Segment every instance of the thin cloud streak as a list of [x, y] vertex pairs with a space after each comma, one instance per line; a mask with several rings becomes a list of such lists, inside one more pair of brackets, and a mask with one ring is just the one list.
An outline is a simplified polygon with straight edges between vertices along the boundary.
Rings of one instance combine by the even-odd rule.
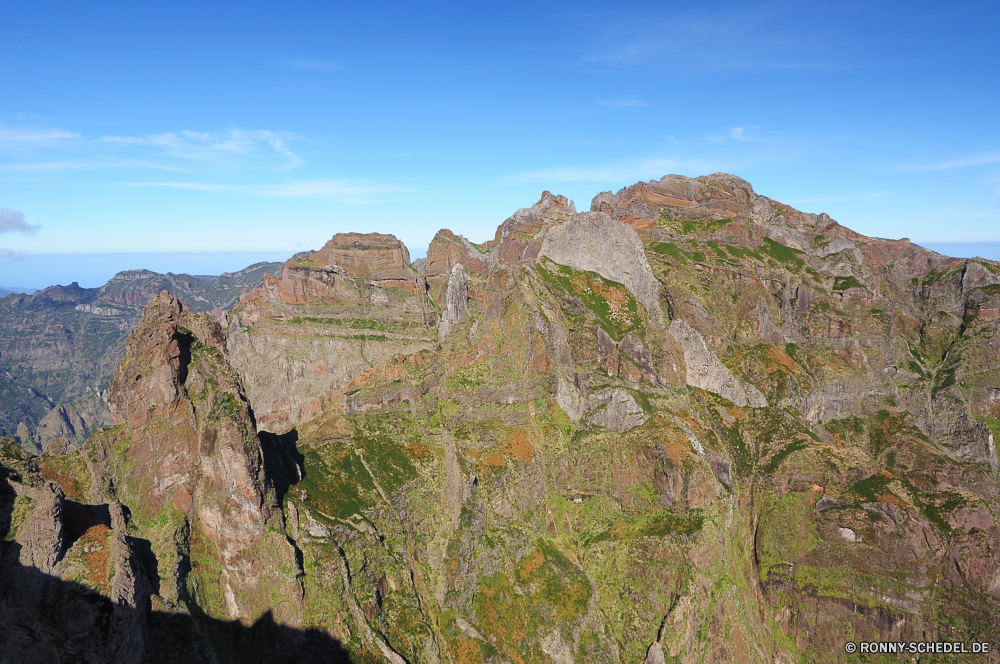
[[193, 173], [191, 169], [137, 160], [125, 160], [108, 158], [100, 161], [86, 161], [74, 160], [43, 162], [35, 162], [8, 164], [0, 164], [0, 171], [47, 171], [51, 172], [59, 171], [107, 169], [116, 169], [135, 168], [159, 170], [182, 173]]
[[639, 107], [648, 107], [652, 104], [639, 99], [630, 97], [628, 98], [616, 98], [608, 100], [597, 97], [597, 100], [600, 104], [627, 110]]
[[199, 161], [210, 161], [229, 156], [248, 156], [256, 153], [263, 143], [275, 152], [289, 158], [290, 162], [285, 168], [292, 168], [302, 164], [302, 159], [291, 151], [289, 146], [290, 142], [302, 137], [293, 133], [268, 130], [247, 130], [232, 128], [226, 132], [214, 133], [185, 130], [137, 137], [106, 136], [99, 140], [104, 143], [127, 146], [149, 146], [161, 149], [163, 156]]
[[740, 8], [729, 7], [715, 11], [672, 11], [669, 16], [654, 17], [644, 14], [640, 23], [636, 21], [637, 15], [615, 11], [615, 15], [593, 14], [575, 18], [588, 24], [600, 23], [604, 28], [599, 41], [595, 40], [591, 52], [582, 56], [582, 62], [613, 67], [655, 66], [684, 71], [738, 71], [749, 72], [783, 70], [818, 71], [865, 65], [852, 54], [864, 52], [867, 45], [862, 36], [853, 35], [852, 48], [835, 48], [823, 29], [817, 27], [807, 12], [788, 12], [786, 8], [771, 3]]
[[17, 147], [51, 147], [65, 144], [69, 141], [81, 138], [81, 134], [55, 128], [47, 129], [31, 126], [22, 126], [0, 126], [0, 147], [12, 148]]
[[1000, 150], [996, 150], [991, 152], [959, 159], [948, 160], [934, 164], [916, 165], [903, 166], [899, 170], [911, 172], [948, 170], [955, 168], [959, 168], [992, 164], [1000, 162]]
[[744, 133], [746, 129], [753, 130], [757, 129], [759, 127], [755, 125], [747, 128], [742, 127], [736, 127], [731, 130], [731, 135], [733, 139], [746, 142], [752, 140]]
[[290, 181], [282, 184], [248, 185], [166, 181], [158, 182], [133, 183], [132, 186], [149, 187], [160, 187], [219, 193], [233, 193], [266, 198], [335, 198], [345, 203], [356, 204], [372, 202], [365, 197], [409, 191], [407, 188], [385, 184], [367, 184], [356, 180], [346, 179], [318, 179], [316, 180]]

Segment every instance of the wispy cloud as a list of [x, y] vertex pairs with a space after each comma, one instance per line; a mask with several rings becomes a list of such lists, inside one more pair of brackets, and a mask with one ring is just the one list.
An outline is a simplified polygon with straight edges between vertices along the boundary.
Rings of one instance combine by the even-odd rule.
[[0, 234], [10, 232], [19, 232], [29, 234], [33, 234], [38, 230], [39, 226], [28, 224], [25, 220], [25, 215], [21, 212], [6, 208], [0, 208]]
[[991, 152], [929, 164], [903, 166], [900, 170], [913, 172], [922, 171], [935, 171], [974, 166], [987, 165], [1000, 162], [1000, 150], [995, 150]]
[[18, 125], [14, 126], [0, 126], [0, 148], [49, 147], [63, 145], [72, 140], [81, 138], [81, 134], [55, 128], [42, 128], [34, 126]]
[[170, 181], [135, 183], [134, 186], [159, 187], [221, 193], [234, 193], [267, 198], [319, 198], [334, 199], [342, 203], [356, 204], [373, 202], [373, 196], [407, 191], [407, 188], [386, 184], [376, 184], [350, 179], [316, 179], [312, 180], [290, 181], [278, 184], [259, 184], [247, 185]]
[[103, 143], [121, 146], [147, 146], [157, 149], [159, 155], [182, 159], [206, 162], [232, 157], [245, 157], [255, 154], [265, 145], [288, 160], [284, 167], [291, 168], [301, 165], [302, 159], [291, 151], [290, 142], [301, 137], [295, 133], [266, 130], [246, 130], [238, 128], [232, 128], [224, 132], [198, 132], [187, 130], [135, 137], [119, 136], [107, 136], [100, 139]]
[[19, 172], [46, 171], [50, 172], [78, 170], [113, 169], [130, 169], [130, 168], [159, 170], [175, 172], [192, 172], [192, 169], [148, 161], [130, 159], [102, 158], [90, 160], [70, 160], [0, 164], [0, 172]]
[[745, 129], [755, 130], [759, 127], [755, 125], [747, 128], [741, 127], [736, 127], [730, 130], [731, 135], [733, 139], [741, 141], [748, 141], [752, 139], [745, 135]]
[[[626, 11], [614, 10], [614, 14], [577, 12], [570, 20], [602, 25], [599, 38], [593, 38], [589, 52], [582, 56], [584, 62], [613, 67], [660, 67], [688, 71], [716, 71], [821, 70], [856, 66], [862, 63], [858, 55], [872, 47], [864, 34], [851, 34], [838, 40], [830, 38], [839, 32], [815, 21], [814, 11], [806, 6], [797, 11], [782, 3], [766, 2], [733, 6], [728, 3], [719, 9], [675, 10], [651, 13], [645, 10]], [[840, 47], [845, 38], [851, 42], [851, 48]]]
[[712, 142], [721, 143], [725, 142], [725, 137], [719, 135], [706, 133], [705, 135], [705, 139]]
[[24, 154], [28, 148], [36, 159], [30, 161], [7, 160], [0, 164], [0, 172], [35, 172], [133, 168], [195, 173], [202, 172], [249, 170], [288, 170], [302, 165], [303, 160], [292, 148], [292, 143], [303, 137], [293, 132], [264, 129], [247, 129], [236, 127], [214, 132], [184, 130], [133, 136], [113, 135], [93, 137], [61, 129], [0, 125], [0, 151], [13, 155]]
[[649, 103], [639, 99], [631, 97], [627, 98], [617, 98], [606, 100], [599, 97], [596, 100], [601, 104], [627, 110], [640, 107], [650, 107]]
[[312, 71], [324, 71], [339, 70], [344, 69], [342, 65], [333, 61], [322, 59], [310, 59], [287, 59], [279, 61], [288, 66], [296, 69]]
[[6, 248], [0, 247], [0, 260], [12, 262], [16, 262], [22, 260], [25, 256], [25, 252], [11, 250]]

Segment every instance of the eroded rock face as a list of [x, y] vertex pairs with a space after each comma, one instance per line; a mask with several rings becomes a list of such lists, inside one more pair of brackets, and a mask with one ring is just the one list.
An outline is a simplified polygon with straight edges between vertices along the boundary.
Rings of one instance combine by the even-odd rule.
[[446, 338], [448, 334], [460, 321], [463, 315], [468, 315], [468, 284], [462, 263], [456, 263], [449, 278], [446, 294], [446, 305], [438, 329], [440, 339]]
[[352, 276], [378, 276], [382, 278], [408, 273], [410, 266], [409, 254], [405, 245], [394, 236], [375, 233], [362, 234], [358, 233], [342, 233], [334, 236], [314, 256], [319, 263], [328, 267], [336, 265], [341, 266]]
[[741, 380], [719, 361], [718, 357], [706, 346], [704, 339], [698, 331], [682, 320], [673, 320], [669, 328], [669, 333], [683, 350], [687, 384], [718, 394], [739, 406], [747, 406], [762, 408], [767, 406], [767, 400], [756, 387]]
[[631, 227], [614, 221], [608, 215], [598, 212], [576, 215], [570, 220], [549, 229], [542, 242], [540, 256], [548, 257], [556, 263], [580, 270], [593, 271], [608, 279], [624, 284], [646, 309], [654, 323], [661, 324], [663, 316], [659, 301], [659, 285], [646, 259], [641, 240]]
[[[394, 662], [793, 662], [817, 656], [847, 662], [842, 635], [869, 641], [963, 640], [973, 625], [980, 640], [1000, 640], [1000, 538], [995, 430], [1000, 420], [999, 264], [942, 257], [909, 243], [864, 238], [823, 215], [807, 215], [758, 194], [740, 178], [719, 174], [694, 179], [672, 176], [596, 196], [592, 215], [575, 215], [570, 202], [548, 192], [504, 221], [492, 242], [474, 245], [446, 231], [437, 234], [417, 289], [384, 285], [401, 262], [389, 241], [338, 244], [338, 251], [374, 252], [380, 274], [300, 255], [285, 267], [305, 284], [287, 291], [263, 289], [244, 298], [223, 330], [162, 299], [133, 336], [112, 397], [117, 424], [77, 451], [37, 460], [41, 474], [64, 487], [66, 515], [82, 500], [111, 506], [110, 531], [144, 539], [157, 562], [153, 602], [176, 619], [192, 601], [211, 615], [248, 622], [268, 608], [279, 623], [266, 638], [217, 644], [199, 634], [247, 633], [194, 616], [186, 662], [246, 656], [265, 642], [292, 648], [325, 634], [362, 658]], [[137, 606], [144, 592], [137, 581], [99, 595]], [[151, 611], [147, 644], [167, 633]], [[139, 562], [114, 563], [127, 572], [140, 570]], [[657, 323], [653, 294], [667, 320]]]
[[[219, 576], [201, 580], [203, 596], [196, 598], [203, 610], [231, 618], [257, 618], [263, 598], [280, 597], [279, 607], [269, 600], [264, 604], [287, 620], [294, 619], [300, 590], [294, 578], [296, 566], [294, 549], [283, 534], [283, 518], [275, 502], [275, 493], [264, 474], [264, 457], [252, 413], [237, 376], [228, 363], [224, 332], [214, 317], [189, 314], [177, 299], [164, 292], [147, 306], [142, 323], [130, 335], [125, 355], [111, 386], [111, 408], [115, 423], [124, 426], [116, 435], [115, 447], [124, 447], [122, 462], [109, 489], [120, 502], [129, 505], [134, 516], [149, 520], [166, 519], [176, 524], [171, 532], [150, 535], [158, 560], [162, 596], [178, 601], [187, 593], [181, 568], [192, 565], [218, 566]], [[187, 560], [179, 553], [177, 541], [189, 537]]]

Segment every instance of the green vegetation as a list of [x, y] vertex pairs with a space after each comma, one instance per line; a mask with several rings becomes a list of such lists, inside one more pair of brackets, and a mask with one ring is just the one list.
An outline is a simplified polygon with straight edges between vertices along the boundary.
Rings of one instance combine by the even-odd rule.
[[816, 494], [809, 493], [793, 493], [779, 497], [766, 495], [762, 501], [759, 523], [760, 533], [760, 547], [759, 560], [761, 577], [765, 578], [771, 569], [790, 563], [796, 563], [821, 542], [816, 530], [813, 510]]
[[666, 509], [659, 512], [632, 517], [625, 517], [618, 520], [605, 530], [592, 536], [583, 536], [580, 542], [582, 546], [591, 546], [604, 541], [618, 541], [634, 539], [638, 537], [664, 537], [668, 535], [690, 535], [702, 530], [704, 519], [701, 510], [693, 510], [683, 513], [679, 513]]
[[808, 441], [800, 440], [789, 444], [786, 448], [772, 456], [768, 464], [764, 467], [763, 471], [768, 474], [773, 473], [777, 470], [785, 459], [795, 452], [803, 450], [808, 447]]
[[28, 519], [34, 511], [35, 501], [29, 497], [23, 496], [16, 496], [10, 516], [10, 522], [4, 537], [4, 541], [14, 541], [20, 528]]
[[769, 238], [764, 237], [762, 241], [762, 245], [756, 250], [759, 255], [769, 257], [781, 264], [792, 273], [797, 273], [801, 271], [805, 265], [805, 261], [798, 256], [805, 254], [802, 251], [779, 243]]
[[558, 265], [546, 258], [537, 265], [538, 273], [545, 282], [556, 290], [581, 301], [588, 310], [595, 315], [601, 327], [616, 341], [620, 341], [629, 331], [641, 329], [638, 305], [633, 295], [621, 284], [607, 279], [593, 272], [577, 271], [565, 266]]
[[833, 291], [838, 292], [846, 291], [851, 288], [864, 288], [863, 284], [858, 279], [852, 275], [844, 277], [834, 277]]
[[975, 289], [989, 296], [993, 296], [1000, 295], [1000, 284], [993, 284], [988, 286], [978, 287]]
[[659, 219], [659, 225], [681, 235], [709, 235], [713, 234], [718, 230], [733, 222], [733, 219], [727, 218], [715, 220], [701, 219], [675, 219], [662, 216]]
[[[381, 321], [368, 318], [326, 318], [318, 317], [298, 316], [287, 320], [287, 322], [294, 325], [300, 325], [304, 323], [310, 323], [334, 326], [340, 326], [348, 328], [388, 332], [399, 332], [415, 328], [426, 329], [423, 324], [415, 322], [399, 322]], [[379, 335], [381, 340], [387, 340], [384, 336]], [[352, 338], [360, 338], [356, 336]]]
[[650, 250], [656, 253], [669, 256], [678, 262], [682, 265], [686, 265], [688, 261], [688, 254], [674, 243], [670, 242], [654, 242], [649, 245]]
[[481, 629], [489, 642], [506, 655], [516, 661], [545, 661], [545, 657], [537, 643], [537, 635], [544, 629], [559, 628], [568, 629], [569, 625], [585, 614], [593, 592], [585, 574], [548, 541], [540, 539], [532, 550], [519, 561], [509, 576], [502, 571], [479, 580], [479, 589], [473, 605]]

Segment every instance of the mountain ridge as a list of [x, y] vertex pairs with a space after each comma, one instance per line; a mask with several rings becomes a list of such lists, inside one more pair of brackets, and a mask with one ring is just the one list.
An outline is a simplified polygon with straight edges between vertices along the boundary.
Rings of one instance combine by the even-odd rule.
[[[165, 291], [151, 299], [110, 384], [115, 421], [78, 450], [29, 459], [7, 450], [2, 465], [20, 486], [51, 486], [56, 498], [6, 499], [6, 555], [82, 581], [102, 597], [111, 566], [138, 618], [110, 631], [136, 643], [122, 661], [277, 661], [277, 657], [214, 636], [221, 620], [249, 628], [271, 617], [290, 629], [320, 631], [358, 661], [481, 662], [851, 661], [846, 641], [996, 641], [1000, 634], [1000, 499], [996, 437], [1000, 432], [1000, 263], [947, 258], [903, 240], [867, 239], [823, 215], [805, 214], [761, 195], [735, 175], [671, 176], [596, 195], [584, 214], [550, 191], [500, 224], [493, 240], [477, 245], [442, 229], [417, 269], [393, 235], [337, 234], [322, 251], [288, 260], [221, 319], [192, 312]], [[86, 528], [87, 538], [127, 536], [122, 554], [105, 569], [63, 543], [63, 530], [82, 529], [68, 509], [58, 517], [58, 489], [90, 509], [109, 508], [111, 525]], [[28, 612], [0, 624], [8, 633], [45, 616]], [[177, 631], [150, 628], [165, 614], [177, 616]]]
[[207, 282], [191, 275], [161, 274], [146, 270], [122, 270], [99, 288], [81, 288], [75, 281], [67, 286], [56, 285], [27, 294], [12, 294], [0, 299], [0, 367], [3, 371], [3, 405], [0, 409], [0, 435], [15, 436], [28, 448], [38, 453], [54, 438], [62, 445], [80, 444], [99, 427], [111, 422], [106, 403], [107, 385], [124, 349], [124, 338], [141, 317], [142, 307], [164, 288], [179, 295], [196, 311], [216, 310], [217, 314], [235, 304], [243, 290], [260, 284], [266, 271], [276, 269], [281, 264], [257, 263], [235, 273], [226, 273]]

